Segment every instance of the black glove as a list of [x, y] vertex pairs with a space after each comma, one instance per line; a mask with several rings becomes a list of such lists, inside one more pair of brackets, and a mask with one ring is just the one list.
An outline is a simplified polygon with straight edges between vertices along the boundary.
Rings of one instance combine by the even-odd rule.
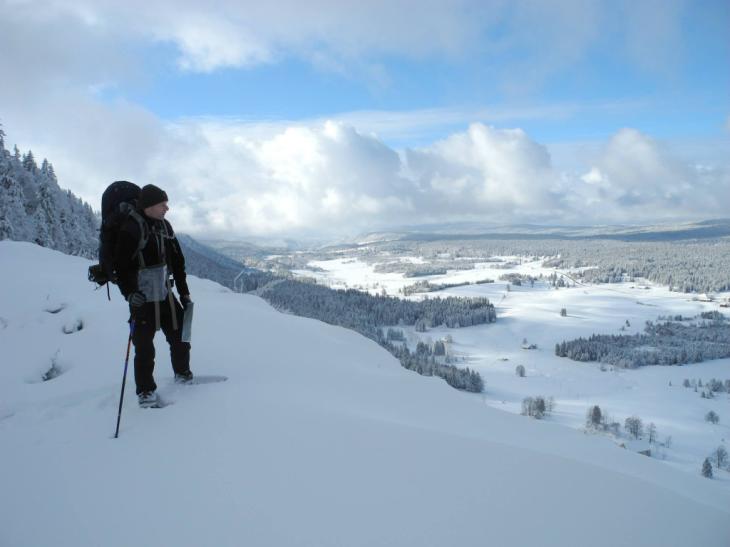
[[180, 302], [184, 310], [187, 308], [188, 304], [192, 302], [190, 296], [191, 295], [181, 295], [180, 298]]
[[146, 301], [146, 297], [143, 292], [138, 291], [134, 291], [128, 295], [127, 300], [131, 308], [139, 308], [145, 304], [147, 300]]

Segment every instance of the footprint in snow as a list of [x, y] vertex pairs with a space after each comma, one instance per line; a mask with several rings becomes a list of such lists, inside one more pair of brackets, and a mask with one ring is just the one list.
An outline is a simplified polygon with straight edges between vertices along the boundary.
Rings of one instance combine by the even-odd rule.
[[77, 319], [74, 321], [68, 322], [62, 326], [62, 330], [64, 334], [71, 334], [80, 331], [84, 328], [84, 323], [82, 319]]

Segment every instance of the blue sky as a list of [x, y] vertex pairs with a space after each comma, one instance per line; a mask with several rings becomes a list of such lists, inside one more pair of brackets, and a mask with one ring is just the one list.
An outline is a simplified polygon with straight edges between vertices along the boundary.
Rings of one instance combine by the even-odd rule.
[[[471, 43], [469, 49], [450, 56], [437, 53], [416, 60], [407, 55], [367, 55], [367, 61], [381, 68], [383, 82], [361, 72], [340, 73], [321, 68], [290, 54], [277, 61], [248, 67], [224, 67], [205, 73], [180, 70], [176, 63], [180, 53], [172, 44], [156, 44], [144, 53], [146, 82], [115, 89], [111, 97], [128, 99], [169, 120], [195, 116], [224, 116], [263, 120], [301, 120], [365, 110], [399, 111], [459, 107], [476, 111], [486, 107], [514, 107], [555, 106], [579, 110], [556, 119], [522, 121], [521, 127], [545, 142], [603, 138], [623, 127], [632, 127], [666, 139], [694, 136], [722, 136], [730, 91], [730, 38], [730, 2], [710, 0], [678, 6], [676, 28], [646, 48], [657, 48], [647, 63], [634, 59], [622, 41], [622, 32], [594, 38], [573, 62], [567, 62], [522, 88], [513, 82], [512, 72], [539, 63], [539, 54], [528, 45], [490, 54], [488, 36]], [[485, 35], [509, 31], [507, 24], [483, 30]], [[509, 126], [510, 119], [496, 125]]]
[[62, 183], [95, 205], [105, 182], [121, 178], [154, 182], [171, 189], [178, 223], [195, 234], [271, 235], [369, 230], [405, 222], [471, 220], [502, 222], [585, 222], [585, 208], [595, 208], [593, 221], [614, 223], [689, 220], [723, 215], [722, 200], [729, 195], [730, 107], [730, 3], [725, 0], [552, 1], [452, 0], [346, 2], [277, 0], [272, 2], [223, 1], [210, 8], [191, 1], [68, 2], [0, 0], [0, 47], [14, 54], [0, 57], [0, 69], [11, 84], [0, 89], [0, 120], [11, 141], [53, 161]]

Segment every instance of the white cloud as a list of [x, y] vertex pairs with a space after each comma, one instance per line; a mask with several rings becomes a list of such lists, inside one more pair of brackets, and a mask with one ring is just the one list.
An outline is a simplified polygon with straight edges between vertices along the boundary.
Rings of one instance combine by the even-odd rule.
[[726, 166], [711, 166], [693, 165], [682, 161], [667, 148], [636, 129], [625, 128], [616, 133], [605, 146], [595, 163], [566, 194], [566, 203], [577, 212], [581, 204], [601, 204], [594, 211], [594, 220], [604, 222], [629, 222], [640, 223], [649, 220], [682, 220], [726, 216], [723, 205], [730, 196], [730, 173]]
[[394, 150], [375, 137], [338, 121], [279, 128], [265, 134], [242, 125], [192, 121], [175, 129], [175, 135], [187, 135], [191, 142], [183, 150], [172, 148], [159, 158], [149, 177], [169, 188], [174, 207], [185, 213], [177, 219], [182, 229], [205, 232], [269, 235], [313, 233], [351, 233], [398, 224], [462, 220], [505, 222], [585, 223], [596, 222], [641, 222], [721, 216], [730, 190], [728, 170], [717, 167], [694, 167], [675, 158], [666, 148], [633, 128], [621, 130], [606, 143], [593, 166], [581, 176], [555, 170], [547, 149], [519, 129], [503, 130], [476, 123], [464, 131], [420, 149]]
[[170, 149], [174, 159], [160, 158], [156, 165], [154, 179], [169, 187], [184, 211], [184, 229], [259, 234], [347, 230], [356, 231], [391, 215], [406, 214], [411, 208], [408, 183], [400, 174], [401, 164], [397, 153], [373, 137], [359, 133], [351, 127], [332, 122], [310, 127], [293, 125], [266, 137], [248, 135], [245, 127], [239, 132], [228, 124], [219, 129], [215, 123], [209, 122], [197, 127], [177, 127], [176, 134], [199, 135], [195, 149], [187, 149], [184, 155]]
[[[99, 44], [117, 43], [133, 49], [157, 41], [173, 44], [179, 53], [178, 64], [183, 70], [203, 72], [232, 67], [248, 67], [288, 57], [300, 58], [324, 69], [339, 72], [358, 71], [360, 76], [387, 85], [388, 75], [375, 60], [384, 54], [420, 60], [429, 57], [511, 59], [510, 69], [500, 75], [507, 88], [527, 89], [579, 62], [594, 48], [622, 50], [631, 62], [643, 68], [660, 69], [678, 64], [683, 0], [660, 0], [650, 3], [563, 0], [555, 2], [506, 2], [502, 0], [428, 0], [312, 1], [286, 0], [263, 2], [256, 0], [222, 0], [208, 7], [194, 0], [135, 0], [98, 2], [94, 0], [17, 2], [2, 0], [5, 18], [22, 22], [20, 29], [40, 19], [53, 23], [44, 34], [48, 43], [58, 46], [55, 36], [64, 33], [63, 25], [79, 26]], [[108, 52], [92, 49], [98, 60]], [[523, 60], [521, 68], [514, 65], [514, 55]]]
[[[71, 105], [79, 118], [68, 132], [53, 115], [46, 122], [50, 136], [36, 152], [52, 160], [63, 184], [97, 205], [102, 189], [113, 180], [125, 178], [142, 184], [152, 182], [166, 188], [171, 198], [171, 217], [177, 229], [200, 235], [299, 235], [352, 233], [402, 224], [461, 220], [562, 223], [641, 222], [723, 216], [730, 194], [730, 170], [716, 165], [697, 167], [676, 158], [669, 150], [637, 130], [623, 129], [608, 141], [585, 173], [576, 175], [556, 170], [547, 149], [519, 129], [498, 129], [478, 123], [422, 148], [395, 150], [373, 135], [338, 121], [266, 126], [229, 121], [192, 120], [166, 125], [144, 111], [122, 104], [111, 108], [80, 101]], [[8, 143], [13, 142], [13, 127], [8, 125]], [[39, 112], [38, 124], [48, 112]]]
[[472, 124], [467, 132], [456, 134], [427, 148], [406, 151], [408, 169], [419, 189], [421, 210], [426, 214], [436, 217], [476, 216], [488, 220], [503, 221], [510, 218], [530, 218], [536, 215], [543, 216], [556, 204], [550, 192], [554, 176], [547, 150], [533, 141], [521, 130], [499, 130], [480, 124]]
[[272, 52], [246, 28], [242, 28], [225, 19], [212, 17], [208, 15], [196, 15], [188, 17], [181, 17], [174, 21], [175, 26], [160, 34], [161, 39], [167, 38], [176, 42], [181, 53], [178, 63], [183, 70], [195, 72], [210, 72], [221, 67], [245, 67], [270, 62], [272, 58]]
[[549, 190], [554, 176], [547, 151], [520, 130], [499, 130], [475, 123], [465, 132], [454, 135], [427, 148], [398, 152], [377, 139], [340, 122], [330, 122], [309, 126], [291, 126], [269, 135], [249, 134], [246, 127], [218, 126], [210, 121], [197, 126], [177, 127], [176, 135], [198, 135], [197, 144], [182, 151], [168, 150], [174, 157], [161, 157], [151, 178], [168, 189], [173, 207], [180, 209], [180, 228], [191, 231], [246, 234], [351, 233], [395, 224], [460, 219], [500, 220], [545, 218], [558, 203]]
[[[218, 2], [214, 11], [188, 0], [107, 2], [47, 0], [36, 2], [0, 2], [0, 47], [15, 54], [0, 55], [0, 113], [8, 141], [52, 160], [63, 184], [96, 205], [105, 185], [118, 178], [157, 183], [169, 190], [177, 228], [190, 231], [296, 235], [299, 231], [340, 232], [413, 222], [464, 219], [509, 221], [587, 222], [589, 210], [596, 221], [640, 221], [675, 217], [705, 217], [723, 214], [730, 183], [727, 169], [716, 167], [697, 169], [636, 130], [622, 130], [609, 141], [583, 176], [558, 171], [547, 149], [519, 129], [496, 129], [483, 123], [575, 115], [581, 105], [540, 106], [521, 109], [431, 109], [408, 112], [354, 112], [320, 120], [252, 124], [236, 120], [192, 119], [169, 124], [134, 104], [98, 100], [120, 83], [146, 84], [141, 58], [152, 41], [174, 44], [183, 70], [205, 72], [227, 67], [246, 67], [294, 56], [343, 73], [355, 66], [384, 86], [389, 78], [377, 61], [380, 54], [410, 57], [520, 54], [527, 61], [521, 76], [537, 67], [537, 81], [576, 62], [602, 39], [596, 28], [606, 9], [602, 3], [566, 2], [545, 10], [541, 3], [408, 1], [338, 2]], [[680, 9], [672, 9], [656, 35], [671, 46]], [[417, 149], [395, 149], [385, 141], [417, 135], [425, 145]], [[478, 46], [480, 36], [500, 24], [509, 40]], [[625, 29], [627, 36], [637, 31], [609, 18], [608, 24]], [[451, 135], [434, 142], [434, 128]], [[639, 62], [650, 49], [633, 52]], [[629, 3], [622, 11], [630, 19]]]

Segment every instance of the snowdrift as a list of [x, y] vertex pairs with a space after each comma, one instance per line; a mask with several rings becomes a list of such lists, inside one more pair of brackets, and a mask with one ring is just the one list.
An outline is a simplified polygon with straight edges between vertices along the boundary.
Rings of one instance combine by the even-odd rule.
[[378, 345], [350, 331], [278, 312], [256, 297], [236, 294], [212, 282], [192, 278], [189, 283], [196, 306], [192, 358], [194, 373], [227, 375], [228, 382], [193, 386], [174, 386], [167, 345], [158, 333], [156, 377], [162, 395], [174, 404], [159, 410], [137, 408], [131, 368], [119, 440], [113, 437], [127, 335], [126, 306], [117, 292], [108, 303], [105, 291], [95, 292], [85, 278], [88, 261], [24, 243], [2, 242], [0, 251], [0, 545], [17, 546], [317, 546], [689, 546], [730, 546], [730, 495], [711, 481], [679, 472], [650, 459], [615, 447], [609, 441], [488, 408], [480, 396], [460, 393], [436, 378], [424, 378], [405, 370]]

